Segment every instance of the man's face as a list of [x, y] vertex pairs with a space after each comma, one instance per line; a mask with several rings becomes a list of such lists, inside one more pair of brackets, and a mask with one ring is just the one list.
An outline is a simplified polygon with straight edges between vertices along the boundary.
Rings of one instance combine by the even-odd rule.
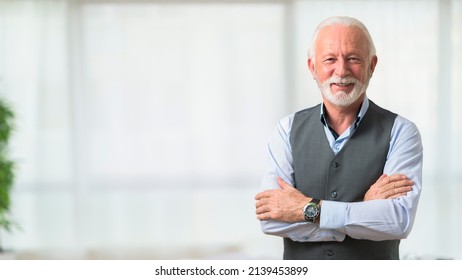
[[322, 28], [319, 32], [318, 38], [315, 44], [315, 51], [314, 60], [308, 59], [308, 65], [323, 94], [324, 100], [338, 106], [348, 106], [354, 103], [366, 91], [370, 77], [372, 76], [377, 60], [375, 56], [370, 60], [367, 39], [361, 30], [357, 27], [351, 26], [334, 25]]

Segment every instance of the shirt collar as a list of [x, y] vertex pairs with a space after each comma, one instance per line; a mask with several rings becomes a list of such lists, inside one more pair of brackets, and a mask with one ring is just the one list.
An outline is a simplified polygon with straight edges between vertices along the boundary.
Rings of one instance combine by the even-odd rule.
[[[357, 128], [363, 117], [366, 113], [368, 109], [369, 105], [369, 101], [367, 96], [366, 95], [362, 103], [356, 119], [354, 123], [354, 129], [358, 129]], [[322, 102], [321, 106], [320, 115], [320, 119], [323, 125], [330, 128], [328, 124], [327, 120], [324, 113], [324, 105]]]

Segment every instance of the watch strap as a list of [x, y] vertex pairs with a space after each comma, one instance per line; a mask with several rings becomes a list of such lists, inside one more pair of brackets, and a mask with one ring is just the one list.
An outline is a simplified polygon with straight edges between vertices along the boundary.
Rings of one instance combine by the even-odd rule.
[[319, 205], [320, 201], [320, 199], [312, 198], [312, 200], [308, 203], [313, 203], [317, 205]]

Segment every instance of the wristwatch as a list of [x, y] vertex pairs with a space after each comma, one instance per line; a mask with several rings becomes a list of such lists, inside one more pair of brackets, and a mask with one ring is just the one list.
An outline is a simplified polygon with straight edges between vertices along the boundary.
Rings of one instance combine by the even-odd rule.
[[317, 217], [319, 216], [320, 212], [320, 205], [319, 207], [320, 200], [315, 198], [314, 197], [311, 201], [304, 206], [303, 211], [304, 217], [306, 221], [314, 223]]

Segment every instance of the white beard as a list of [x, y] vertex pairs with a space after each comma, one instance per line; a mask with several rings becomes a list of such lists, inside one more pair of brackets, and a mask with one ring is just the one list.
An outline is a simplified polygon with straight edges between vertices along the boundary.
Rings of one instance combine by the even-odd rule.
[[[366, 90], [368, 86], [369, 80], [367, 80], [364, 84], [360, 83], [356, 78], [350, 77], [341, 78], [335, 75], [325, 80], [322, 84], [317, 81], [319, 88], [326, 99], [333, 104], [342, 107], [346, 107], [354, 103]], [[354, 85], [353, 90], [349, 93], [342, 91], [340, 91], [334, 94], [331, 90], [330, 85], [333, 83], [346, 83], [344, 84], [353, 83]]]

